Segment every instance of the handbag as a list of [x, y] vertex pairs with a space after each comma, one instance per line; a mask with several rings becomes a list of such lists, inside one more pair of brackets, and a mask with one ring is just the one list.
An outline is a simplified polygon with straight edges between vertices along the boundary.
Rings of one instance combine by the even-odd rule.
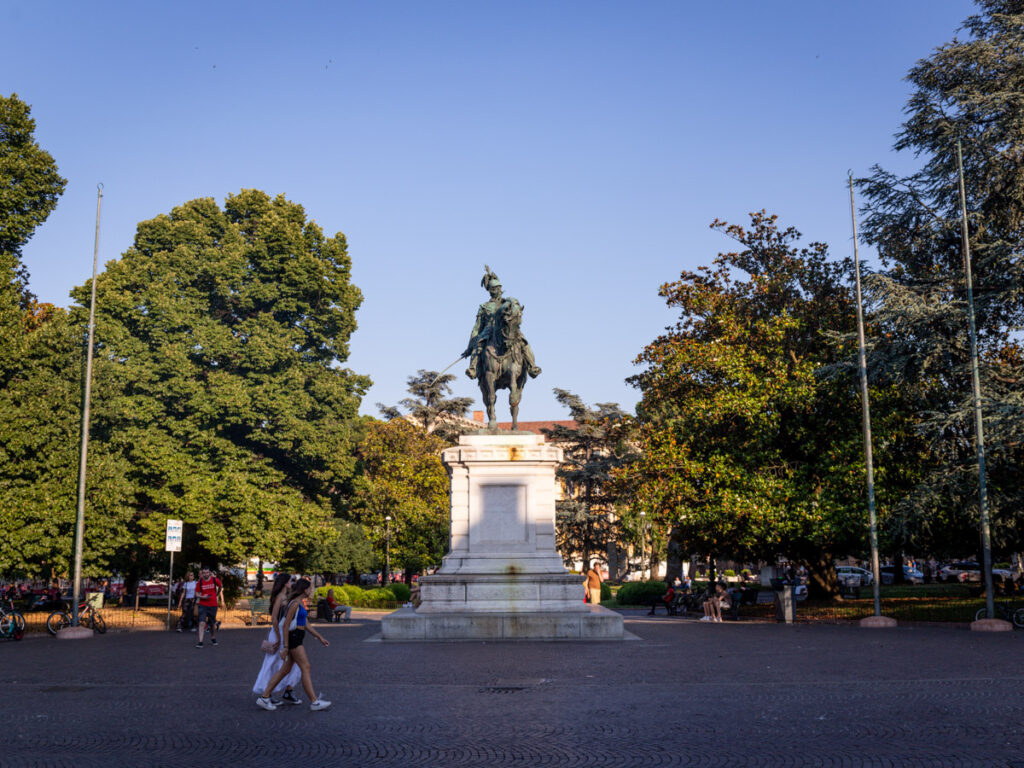
[[264, 654], [268, 654], [276, 652], [276, 644], [269, 640], [264, 639], [261, 644], [261, 649]]

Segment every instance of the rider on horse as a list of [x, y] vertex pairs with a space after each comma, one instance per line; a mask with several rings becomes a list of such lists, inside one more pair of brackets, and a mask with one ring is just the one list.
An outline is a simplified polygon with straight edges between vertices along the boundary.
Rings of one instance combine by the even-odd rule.
[[[480, 355], [488, 345], [494, 346], [501, 329], [497, 326], [500, 321], [502, 308], [516, 300], [502, 297], [502, 285], [500, 279], [485, 264], [485, 274], [480, 283], [490, 293], [490, 300], [480, 305], [468, 345], [462, 356], [470, 358], [470, 364], [465, 373], [472, 379], [478, 378], [477, 368]], [[529, 377], [536, 378], [542, 370], [536, 365], [532, 349], [524, 337], [522, 343], [522, 350], [527, 366]]]

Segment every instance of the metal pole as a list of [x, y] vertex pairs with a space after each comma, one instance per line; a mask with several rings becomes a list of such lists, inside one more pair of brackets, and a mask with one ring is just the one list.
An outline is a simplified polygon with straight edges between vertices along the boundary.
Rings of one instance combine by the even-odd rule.
[[865, 335], [864, 328], [857, 228], [852, 173], [849, 174], [849, 182], [853, 236], [856, 296], [856, 311], [859, 352], [859, 368], [861, 387], [863, 422], [863, 434], [866, 466], [870, 545], [873, 580], [872, 586], [875, 616], [881, 616], [880, 595], [880, 573], [873, 465], [869, 394], [866, 364]]
[[640, 581], [644, 581], [644, 561], [646, 542], [645, 519], [645, 512], [641, 510], [640, 515], [641, 520], [640, 553]]
[[173, 567], [174, 553], [173, 549], [170, 553], [170, 566], [168, 586], [167, 626], [167, 629], [170, 630], [171, 624], [171, 612], [173, 585]]
[[385, 518], [386, 524], [386, 534], [385, 538], [386, 542], [386, 557], [383, 583], [382, 586], [387, 587], [390, 582], [390, 523], [391, 519], [389, 515]]
[[987, 618], [994, 619], [994, 604], [991, 559], [991, 546], [987, 499], [983, 421], [975, 319], [966, 202], [961, 143], [958, 138], [957, 149], [963, 256], [966, 281], [974, 415], [976, 432], [976, 446], [979, 480], [979, 502], [981, 534], [983, 553], [983, 571], [985, 587]]
[[90, 414], [92, 367], [94, 340], [96, 291], [98, 264], [98, 250], [100, 230], [100, 216], [103, 184], [98, 184], [97, 189], [97, 204], [92, 281], [88, 331], [88, 342], [83, 400], [78, 495], [75, 535], [73, 583], [72, 626], [79, 626], [79, 605], [81, 597], [81, 580], [84, 528], [84, 513], [86, 489], [86, 477]]

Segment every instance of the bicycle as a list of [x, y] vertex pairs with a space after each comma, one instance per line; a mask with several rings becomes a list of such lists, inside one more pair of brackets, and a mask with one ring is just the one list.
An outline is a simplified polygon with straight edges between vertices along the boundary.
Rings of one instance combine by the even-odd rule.
[[[99, 611], [86, 601], [79, 605], [79, 625], [87, 627], [101, 634], [106, 633], [106, 623]], [[70, 613], [65, 609], [50, 614], [46, 621], [46, 626], [51, 635], [56, 635], [60, 630], [70, 626], [72, 621]]]
[[9, 608], [5, 608], [2, 602], [0, 602], [0, 637], [8, 639], [21, 640], [24, 635], [25, 627], [25, 620], [21, 613], [15, 610], [13, 606], [13, 601], [7, 600]]
[[[1015, 608], [1013, 601], [1006, 601], [994, 604], [994, 613], [996, 618], [1001, 618], [1012, 623], [1017, 628], [1024, 628], [1024, 607]], [[978, 610], [975, 615], [975, 620], [988, 619], [987, 608], [983, 607]]]

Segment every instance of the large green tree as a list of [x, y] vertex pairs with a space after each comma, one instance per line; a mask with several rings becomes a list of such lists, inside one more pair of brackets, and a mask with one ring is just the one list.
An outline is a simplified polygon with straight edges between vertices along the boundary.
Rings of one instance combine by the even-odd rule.
[[396, 419], [389, 422], [372, 421], [357, 449], [361, 473], [356, 482], [351, 514], [354, 520], [362, 524], [376, 553], [383, 560], [386, 536], [390, 532], [391, 563], [394, 570], [404, 567], [414, 570], [438, 564], [447, 550], [449, 540], [448, 511], [448, 478], [439, 454], [447, 445], [444, 440], [403, 419]]
[[[0, 572], [46, 578], [69, 572], [77, 498], [84, 349], [82, 329], [64, 310], [44, 304], [31, 314], [16, 373], [0, 391], [0, 548]], [[102, 576], [120, 564], [122, 554], [134, 545], [129, 529], [134, 510], [126, 458], [108, 451], [103, 434], [95, 431], [90, 453], [86, 501], [87, 514], [84, 543], [84, 571], [87, 576]], [[110, 398], [112, 381], [98, 376], [92, 393], [100, 406]]]
[[646, 368], [631, 380], [644, 394], [638, 406], [640, 459], [624, 471], [623, 477], [634, 489], [634, 514], [644, 511], [661, 538], [680, 538], [688, 549], [709, 556], [772, 560], [780, 554], [808, 565], [816, 592], [830, 592], [834, 587], [833, 559], [860, 545], [865, 528], [859, 418], [854, 376], [827, 378], [820, 373], [846, 356], [827, 335], [851, 329], [854, 313], [845, 278], [852, 266], [846, 261], [831, 261], [821, 242], [799, 247], [800, 232], [778, 228], [775, 217], [763, 213], [753, 214], [750, 228], [716, 222], [711, 226], [738, 241], [742, 250], [718, 255], [712, 266], [682, 274], [679, 280], [661, 287], [661, 295], [681, 313], [678, 323], [646, 347], [637, 361]]
[[[350, 281], [350, 262], [343, 234], [327, 237], [298, 204], [254, 190], [245, 190], [219, 205], [211, 199], [194, 200], [139, 225], [133, 246], [100, 276], [97, 297], [97, 378], [110, 383], [104, 398], [96, 397], [95, 432], [107, 451], [125, 461], [135, 513], [127, 527], [140, 550], [129, 554], [132, 563], [161, 546], [166, 518], [182, 519], [201, 556], [235, 563], [253, 555], [276, 561], [291, 549], [332, 534], [334, 513], [341, 509], [355, 468], [353, 427], [368, 380], [343, 367], [362, 294]], [[73, 313], [81, 323], [89, 299], [87, 285], [72, 292], [81, 305]]]
[[0, 253], [4, 291], [12, 290], [19, 296], [23, 310], [27, 309], [31, 298], [27, 282], [27, 273], [21, 259], [23, 247], [53, 210], [66, 185], [66, 180], [60, 176], [54, 158], [39, 146], [34, 137], [35, 125], [29, 105], [19, 99], [16, 93], [8, 97], [0, 96]]
[[1024, 4], [1019, 0], [980, 0], [979, 13], [965, 20], [966, 37], [956, 38], [917, 63], [907, 77], [913, 89], [895, 147], [922, 159], [919, 171], [902, 177], [878, 167], [859, 185], [866, 198], [862, 237], [877, 248], [884, 268], [870, 282], [876, 338], [870, 359], [874, 381], [899, 390], [925, 448], [914, 455], [919, 459], [917, 476], [909, 479], [885, 522], [897, 549], [911, 539], [918, 548], [941, 555], [963, 555], [976, 549], [978, 525], [978, 478], [975, 458], [965, 289], [955, 142], [962, 141], [986, 427], [988, 475], [995, 544], [1005, 550], [1020, 550], [1024, 504], [1024, 358], [1017, 329], [1024, 325], [1024, 122]]

